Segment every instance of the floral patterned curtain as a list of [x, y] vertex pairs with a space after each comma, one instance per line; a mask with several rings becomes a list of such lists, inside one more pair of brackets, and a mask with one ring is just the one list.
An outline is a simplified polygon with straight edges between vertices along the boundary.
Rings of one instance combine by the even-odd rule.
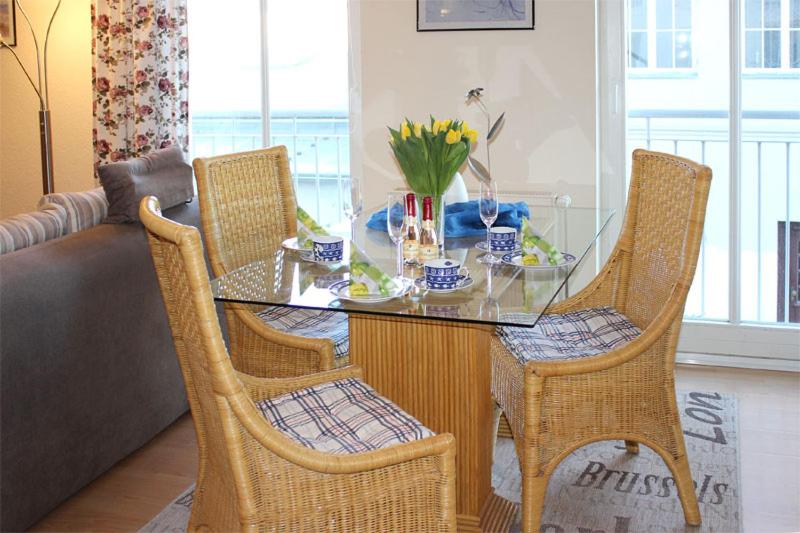
[[186, 0], [92, 0], [93, 47], [94, 129], [95, 165], [119, 161], [178, 143], [188, 152], [188, 37]]

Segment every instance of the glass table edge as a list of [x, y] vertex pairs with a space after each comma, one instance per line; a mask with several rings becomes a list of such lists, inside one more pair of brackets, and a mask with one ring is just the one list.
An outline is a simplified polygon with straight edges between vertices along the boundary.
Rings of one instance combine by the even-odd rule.
[[[562, 291], [572, 275], [583, 262], [615, 215], [616, 209], [597, 209], [597, 213], [604, 212], [606, 216], [604, 221], [597, 229], [594, 236], [588, 243], [557, 288], [541, 310], [534, 313], [526, 313], [532, 317], [536, 317], [529, 323], [521, 323], [517, 321], [499, 320], [481, 320], [476, 318], [449, 317], [430, 315], [402, 314], [396, 312], [362, 308], [303, 305], [287, 302], [257, 302], [235, 298], [227, 298], [216, 294], [214, 284], [219, 278], [211, 279], [211, 292], [215, 302], [230, 303], [261, 306], [271, 306], [296, 309], [303, 309], [375, 316], [404, 320], [413, 319], [446, 322], [457, 324], [471, 324], [490, 327], [516, 327], [529, 329], [535, 327], [541, 318], [553, 304], [556, 298]], [[524, 270], [518, 269], [514, 277]]]
[[[536, 320], [529, 324], [499, 320], [484, 321], [476, 318], [451, 317], [430, 315], [403, 314], [389, 311], [380, 311], [350, 307], [346, 308], [327, 307], [307, 305], [301, 305], [284, 302], [279, 303], [275, 302], [268, 303], [214, 296], [214, 302], [242, 304], [254, 306], [275, 307], [327, 311], [349, 314], [358, 314], [391, 318], [402, 320], [416, 319], [423, 320], [445, 322], [457, 324], [470, 324], [494, 327], [513, 327], [530, 328], [534, 326], [543, 312], [536, 314]], [[535, 313], [529, 313], [531, 317]]]
[[542, 315], [547, 314], [547, 312], [553, 304], [557, 296], [562, 291], [572, 275], [583, 262], [591, 250], [595, 247], [597, 242], [614, 217], [616, 212], [612, 207], [606, 210], [605, 222], [598, 228], [594, 237], [587, 245], [575, 263], [569, 270], [567, 274], [561, 282], [557, 290], [553, 294], [541, 312], [540, 312], [531, 326], [522, 326], [525, 327], [534, 327], [539, 321]]

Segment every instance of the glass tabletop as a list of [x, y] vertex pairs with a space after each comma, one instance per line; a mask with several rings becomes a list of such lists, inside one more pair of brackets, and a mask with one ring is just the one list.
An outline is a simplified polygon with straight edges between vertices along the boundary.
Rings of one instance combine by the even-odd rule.
[[[338, 297], [333, 293], [349, 280], [349, 230], [345, 238], [344, 262], [337, 264], [320, 264], [309, 261], [304, 253], [285, 249], [279, 244], [271, 255], [212, 280], [212, 291], [217, 301], [299, 308], [482, 324], [532, 327], [550, 304], [569, 296], [591, 280], [595, 272], [594, 245], [614, 214], [613, 210], [586, 208], [529, 205], [534, 228], [561, 251], [570, 262], [562, 267], [529, 269], [505, 263], [488, 266], [475, 260], [484, 252], [475, 246], [486, 241], [484, 236], [445, 239], [444, 256], [466, 267], [473, 283], [448, 293], [440, 293], [420, 287], [424, 275], [423, 268], [406, 266], [403, 273], [408, 290], [404, 295], [382, 302], [357, 302]], [[386, 232], [366, 228], [370, 212], [360, 216], [356, 224], [356, 245], [390, 276], [396, 275], [396, 249]], [[499, 258], [509, 252], [494, 252]]]

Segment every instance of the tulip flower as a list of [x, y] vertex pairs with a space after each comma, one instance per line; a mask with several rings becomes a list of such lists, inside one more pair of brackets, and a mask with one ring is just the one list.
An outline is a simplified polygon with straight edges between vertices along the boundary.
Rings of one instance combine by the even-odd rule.
[[409, 127], [407, 122], [404, 122], [401, 126], [400, 135], [401, 133], [401, 139], [405, 141], [411, 134], [411, 131]]
[[445, 139], [446, 144], [451, 145], [461, 141], [461, 137], [462, 137], [460, 132], [452, 129], [447, 132]]
[[416, 192], [420, 197], [431, 196], [434, 200], [434, 216], [437, 217], [438, 210], [442, 208], [442, 197], [452, 182], [454, 175], [467, 159], [471, 143], [477, 140], [477, 133], [459, 120], [439, 120], [432, 117], [425, 124], [407, 119], [401, 121], [398, 129], [388, 128], [391, 138], [389, 145], [405, 177], [410, 189]]
[[469, 141], [469, 142], [473, 144], [477, 142], [478, 137], [478, 133], [477, 131], [473, 129], [468, 129], [470, 130], [466, 130], [463, 134]]

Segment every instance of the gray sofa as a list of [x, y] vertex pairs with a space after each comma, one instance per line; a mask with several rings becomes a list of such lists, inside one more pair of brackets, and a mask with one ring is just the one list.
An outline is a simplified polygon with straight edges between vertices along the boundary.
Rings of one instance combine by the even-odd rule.
[[[135, 451], [187, 411], [187, 401], [143, 227], [139, 224], [101, 224], [0, 256], [0, 456], [0, 531], [24, 530], [126, 456]], [[165, 210], [164, 215], [179, 222], [199, 226], [198, 201]]]

